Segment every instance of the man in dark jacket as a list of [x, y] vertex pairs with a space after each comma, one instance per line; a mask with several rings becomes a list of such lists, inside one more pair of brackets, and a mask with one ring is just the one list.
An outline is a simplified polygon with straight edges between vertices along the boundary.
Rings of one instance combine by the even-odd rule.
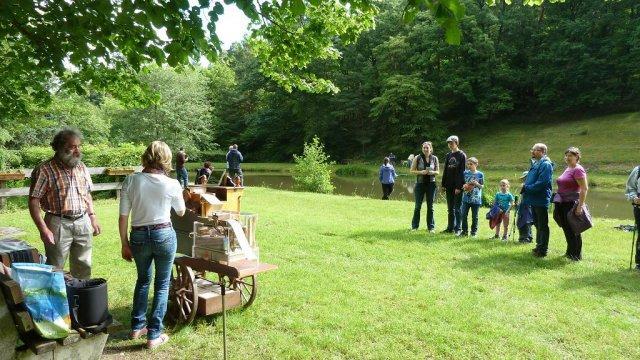
[[549, 239], [548, 212], [548, 208], [551, 200], [552, 186], [553, 165], [547, 156], [547, 146], [541, 143], [537, 143], [532, 147], [531, 152], [534, 161], [526, 177], [521, 192], [524, 195], [522, 203], [531, 207], [534, 222], [533, 223], [536, 228], [536, 246], [533, 250], [533, 255], [537, 257], [544, 257], [547, 255]]
[[240, 183], [242, 183], [242, 175], [243, 177], [242, 171], [240, 165], [243, 161], [243, 157], [241, 153], [240, 153], [236, 144], [233, 144], [230, 148], [226, 156], [226, 160], [228, 165], [228, 176], [235, 180], [236, 177], [240, 178]]
[[446, 156], [444, 164], [444, 170], [441, 183], [442, 187], [446, 193], [446, 198], [448, 210], [448, 224], [445, 232], [449, 233], [454, 232], [458, 235], [461, 231], [461, 215], [460, 211], [462, 196], [462, 188], [464, 184], [464, 172], [466, 164], [466, 155], [463, 151], [459, 149], [459, 140], [457, 136], [453, 135], [447, 138], [447, 143], [450, 151]]

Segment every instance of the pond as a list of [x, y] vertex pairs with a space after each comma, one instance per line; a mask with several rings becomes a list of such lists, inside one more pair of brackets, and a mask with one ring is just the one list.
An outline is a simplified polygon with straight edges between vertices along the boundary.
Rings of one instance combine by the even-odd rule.
[[[633, 221], [631, 206], [625, 199], [622, 191], [600, 190], [593, 186], [589, 191], [587, 202], [593, 215], [597, 217], [623, 219]], [[333, 183], [336, 188], [334, 194], [353, 195], [372, 198], [381, 198], [382, 193], [378, 179], [374, 177], [357, 177], [333, 177]], [[257, 186], [287, 190], [293, 190], [293, 180], [291, 175], [285, 174], [255, 173], [245, 173], [245, 186]], [[414, 201], [413, 196], [414, 178], [407, 176], [398, 176], [391, 199], [403, 199], [409, 201]], [[444, 194], [438, 194], [437, 201], [444, 202]]]

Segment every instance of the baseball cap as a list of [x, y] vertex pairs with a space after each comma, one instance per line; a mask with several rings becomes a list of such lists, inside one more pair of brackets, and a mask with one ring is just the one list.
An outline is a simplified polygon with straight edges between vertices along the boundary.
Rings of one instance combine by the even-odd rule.
[[448, 142], [452, 142], [459, 143], [459, 139], [456, 135], [452, 135], [448, 137], [446, 141], [448, 144]]

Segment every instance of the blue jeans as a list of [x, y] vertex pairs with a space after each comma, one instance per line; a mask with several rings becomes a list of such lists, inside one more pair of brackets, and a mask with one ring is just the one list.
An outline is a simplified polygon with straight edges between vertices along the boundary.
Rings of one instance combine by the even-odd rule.
[[534, 225], [536, 228], [536, 249], [538, 252], [546, 255], [548, 250], [549, 239], [550, 233], [548, 223], [548, 208], [544, 206], [531, 206], [532, 211], [534, 219]]
[[415, 203], [414, 212], [412, 220], [412, 229], [418, 229], [420, 220], [420, 215], [421, 207], [425, 197], [426, 197], [427, 207], [427, 212], [426, 216], [428, 229], [432, 231], [435, 227], [433, 205], [435, 200], [436, 186], [435, 182], [428, 182], [426, 183], [416, 183], [414, 189]]
[[[177, 241], [176, 234], [173, 228], [166, 228], [155, 230], [139, 230], [130, 232], [130, 246], [136, 265], [138, 278], [136, 282], [133, 302], [131, 327], [134, 331], [143, 329], [146, 325], [148, 331], [147, 340], [154, 340], [160, 336], [163, 328], [162, 322], [166, 312], [171, 270], [177, 248]], [[152, 275], [152, 261], [155, 267], [154, 294], [151, 316], [147, 325], [146, 317], [149, 287]]]
[[183, 188], [186, 188], [188, 185], [188, 174], [186, 168], [182, 167], [184, 168], [178, 169], [176, 169], [177, 179], [180, 184]]
[[462, 200], [462, 190], [456, 196], [454, 188], [446, 188], [446, 198], [448, 210], [448, 222], [447, 226], [446, 231], [452, 231], [456, 232], [461, 230], [461, 216], [460, 211]]
[[468, 234], [468, 215], [469, 209], [471, 209], [472, 215], [471, 236], [476, 235], [478, 226], [478, 212], [481, 204], [474, 204], [463, 202], [461, 206], [462, 225], [461, 227], [463, 234]]

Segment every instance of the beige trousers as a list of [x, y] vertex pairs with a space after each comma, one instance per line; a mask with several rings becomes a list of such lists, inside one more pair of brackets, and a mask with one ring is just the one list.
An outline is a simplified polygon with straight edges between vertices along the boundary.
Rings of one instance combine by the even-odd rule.
[[47, 226], [53, 233], [55, 245], [45, 244], [45, 252], [47, 259], [46, 263], [63, 270], [67, 257], [70, 257], [70, 271], [72, 276], [79, 279], [89, 279], [91, 275], [92, 239], [93, 229], [88, 215], [85, 214], [83, 217], [76, 220], [71, 220], [56, 216], [46, 214], [44, 220]]

